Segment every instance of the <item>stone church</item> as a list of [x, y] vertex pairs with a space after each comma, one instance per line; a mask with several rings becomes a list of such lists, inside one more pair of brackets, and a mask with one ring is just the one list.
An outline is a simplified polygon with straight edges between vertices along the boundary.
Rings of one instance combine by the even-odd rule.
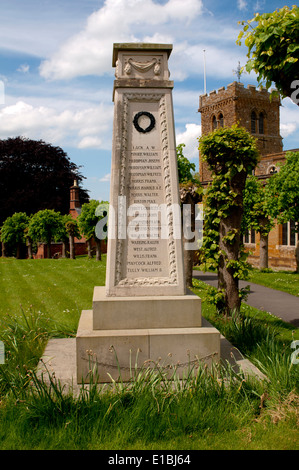
[[[270, 100], [270, 93], [264, 88], [259, 89], [249, 84], [246, 89], [243, 84], [235, 81], [227, 86], [199, 97], [199, 111], [201, 115], [202, 136], [207, 134], [219, 127], [230, 126], [237, 123], [248, 130], [257, 140], [257, 144], [261, 156], [260, 161], [255, 170], [255, 174], [258, 179], [265, 180], [278, 170], [278, 165], [284, 163], [286, 151], [283, 151], [282, 138], [280, 134], [280, 97], [275, 97]], [[282, 225], [276, 225], [269, 235], [269, 267], [277, 269], [296, 269], [295, 252], [298, 235], [293, 232], [294, 222], [289, 222]], [[244, 236], [245, 247], [253, 253], [248, 260], [255, 266], [259, 266], [259, 234], [251, 231]], [[207, 185], [212, 179], [205, 163], [201, 161], [201, 156], [199, 156], [199, 167], [200, 179], [203, 186]]]

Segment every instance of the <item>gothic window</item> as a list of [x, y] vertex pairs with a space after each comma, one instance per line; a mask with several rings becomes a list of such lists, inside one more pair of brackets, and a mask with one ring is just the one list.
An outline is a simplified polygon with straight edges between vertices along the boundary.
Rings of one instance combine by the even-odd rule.
[[298, 233], [295, 232], [296, 225], [294, 221], [290, 221], [288, 222], [283, 224], [282, 227], [282, 245], [291, 246], [296, 246], [296, 244], [298, 240]]
[[212, 130], [214, 131], [217, 127], [217, 123], [216, 116], [213, 116], [212, 121]]
[[219, 125], [219, 127], [223, 127], [224, 125], [224, 120], [223, 115], [221, 112], [218, 117]]
[[257, 117], [255, 111], [252, 111], [251, 116], [251, 133], [255, 134], [256, 132], [256, 125]]
[[277, 167], [276, 169], [275, 165], [271, 165], [269, 169], [268, 170], [268, 174], [272, 174], [270, 175], [277, 173]]
[[255, 244], [255, 231], [251, 229], [251, 230], [246, 232], [243, 236], [243, 243], [246, 243]]
[[258, 123], [259, 129], [259, 134], [264, 134], [264, 114], [261, 112], [259, 115], [259, 119]]

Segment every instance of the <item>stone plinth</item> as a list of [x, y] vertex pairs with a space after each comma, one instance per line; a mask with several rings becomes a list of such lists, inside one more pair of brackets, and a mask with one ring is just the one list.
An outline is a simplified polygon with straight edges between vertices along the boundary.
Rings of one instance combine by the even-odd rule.
[[93, 299], [93, 330], [99, 330], [141, 328], [141, 329], [156, 328], [168, 328], [172, 326], [183, 328], [201, 327], [201, 299], [190, 291], [184, 296], [164, 296], [114, 297], [110, 298], [105, 295], [105, 287], [95, 287]]
[[169, 80], [168, 59], [172, 49], [172, 45], [146, 44], [114, 44], [113, 65], [116, 69], [113, 94], [114, 112], [110, 197], [108, 227], [108, 243], [106, 277], [106, 287], [96, 287], [94, 291], [93, 309], [82, 312], [76, 339], [77, 349], [77, 381], [89, 381], [88, 373], [95, 365], [99, 382], [109, 381], [109, 373], [116, 381], [120, 372], [122, 380], [130, 380], [130, 365], [138, 359], [138, 367], [160, 360], [165, 366], [180, 363], [179, 371], [182, 375], [193, 361], [202, 360], [207, 363], [220, 358], [220, 334], [215, 328], [202, 328], [201, 317], [201, 300], [186, 289], [183, 258], [181, 226], [181, 214], [172, 97], [173, 82]]
[[135, 366], [138, 371], [144, 367], [153, 367], [158, 363], [172, 374], [173, 370], [169, 365], [177, 368], [177, 374], [180, 378], [199, 361], [209, 364], [220, 359], [220, 342], [219, 333], [214, 327], [150, 328], [98, 330], [93, 329], [92, 310], [82, 311], [76, 339], [77, 347], [77, 373], [78, 383], [90, 381], [90, 370], [96, 370], [98, 382], [110, 382], [110, 375], [115, 381], [121, 376], [122, 381], [129, 381], [134, 375]]

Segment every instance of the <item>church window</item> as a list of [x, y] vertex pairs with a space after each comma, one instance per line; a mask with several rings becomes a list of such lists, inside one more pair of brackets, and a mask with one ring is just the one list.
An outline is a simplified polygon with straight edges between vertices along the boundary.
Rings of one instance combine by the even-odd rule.
[[212, 119], [212, 130], [214, 131], [217, 127], [217, 122], [215, 114]]
[[264, 114], [262, 113], [259, 114], [259, 119], [258, 123], [259, 127], [259, 134], [264, 134]]
[[221, 112], [218, 117], [219, 125], [219, 127], [223, 127], [224, 125], [224, 120], [223, 115]]
[[252, 111], [251, 116], [251, 133], [255, 134], [256, 132], [256, 125], [257, 117], [255, 111]]
[[255, 231], [251, 229], [251, 230], [244, 233], [243, 238], [243, 243], [255, 244]]
[[289, 246], [296, 246], [297, 240], [298, 242], [298, 233], [295, 232], [296, 226], [297, 225], [294, 221], [290, 221], [288, 222], [283, 224], [282, 227], [282, 245]]
[[277, 167], [276, 169], [275, 165], [271, 165], [269, 169], [268, 170], [268, 174], [272, 174], [270, 175], [277, 173]]

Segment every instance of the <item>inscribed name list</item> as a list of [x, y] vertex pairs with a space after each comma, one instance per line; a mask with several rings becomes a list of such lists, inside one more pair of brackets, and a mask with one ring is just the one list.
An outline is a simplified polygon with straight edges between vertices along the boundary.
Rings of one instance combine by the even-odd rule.
[[[126, 278], [145, 277], [169, 277], [168, 248], [168, 238], [162, 226], [167, 229], [167, 217], [160, 205], [165, 203], [164, 194], [163, 162], [161, 160], [161, 150], [158, 114], [154, 108], [155, 104], [151, 102], [150, 117], [142, 114], [138, 119], [136, 127], [132, 125], [131, 137], [132, 141], [129, 147], [127, 162], [128, 200], [129, 211], [128, 216], [128, 233], [126, 271]], [[136, 103], [132, 110], [132, 117], [136, 116]], [[141, 132], [151, 127], [150, 132]]]

